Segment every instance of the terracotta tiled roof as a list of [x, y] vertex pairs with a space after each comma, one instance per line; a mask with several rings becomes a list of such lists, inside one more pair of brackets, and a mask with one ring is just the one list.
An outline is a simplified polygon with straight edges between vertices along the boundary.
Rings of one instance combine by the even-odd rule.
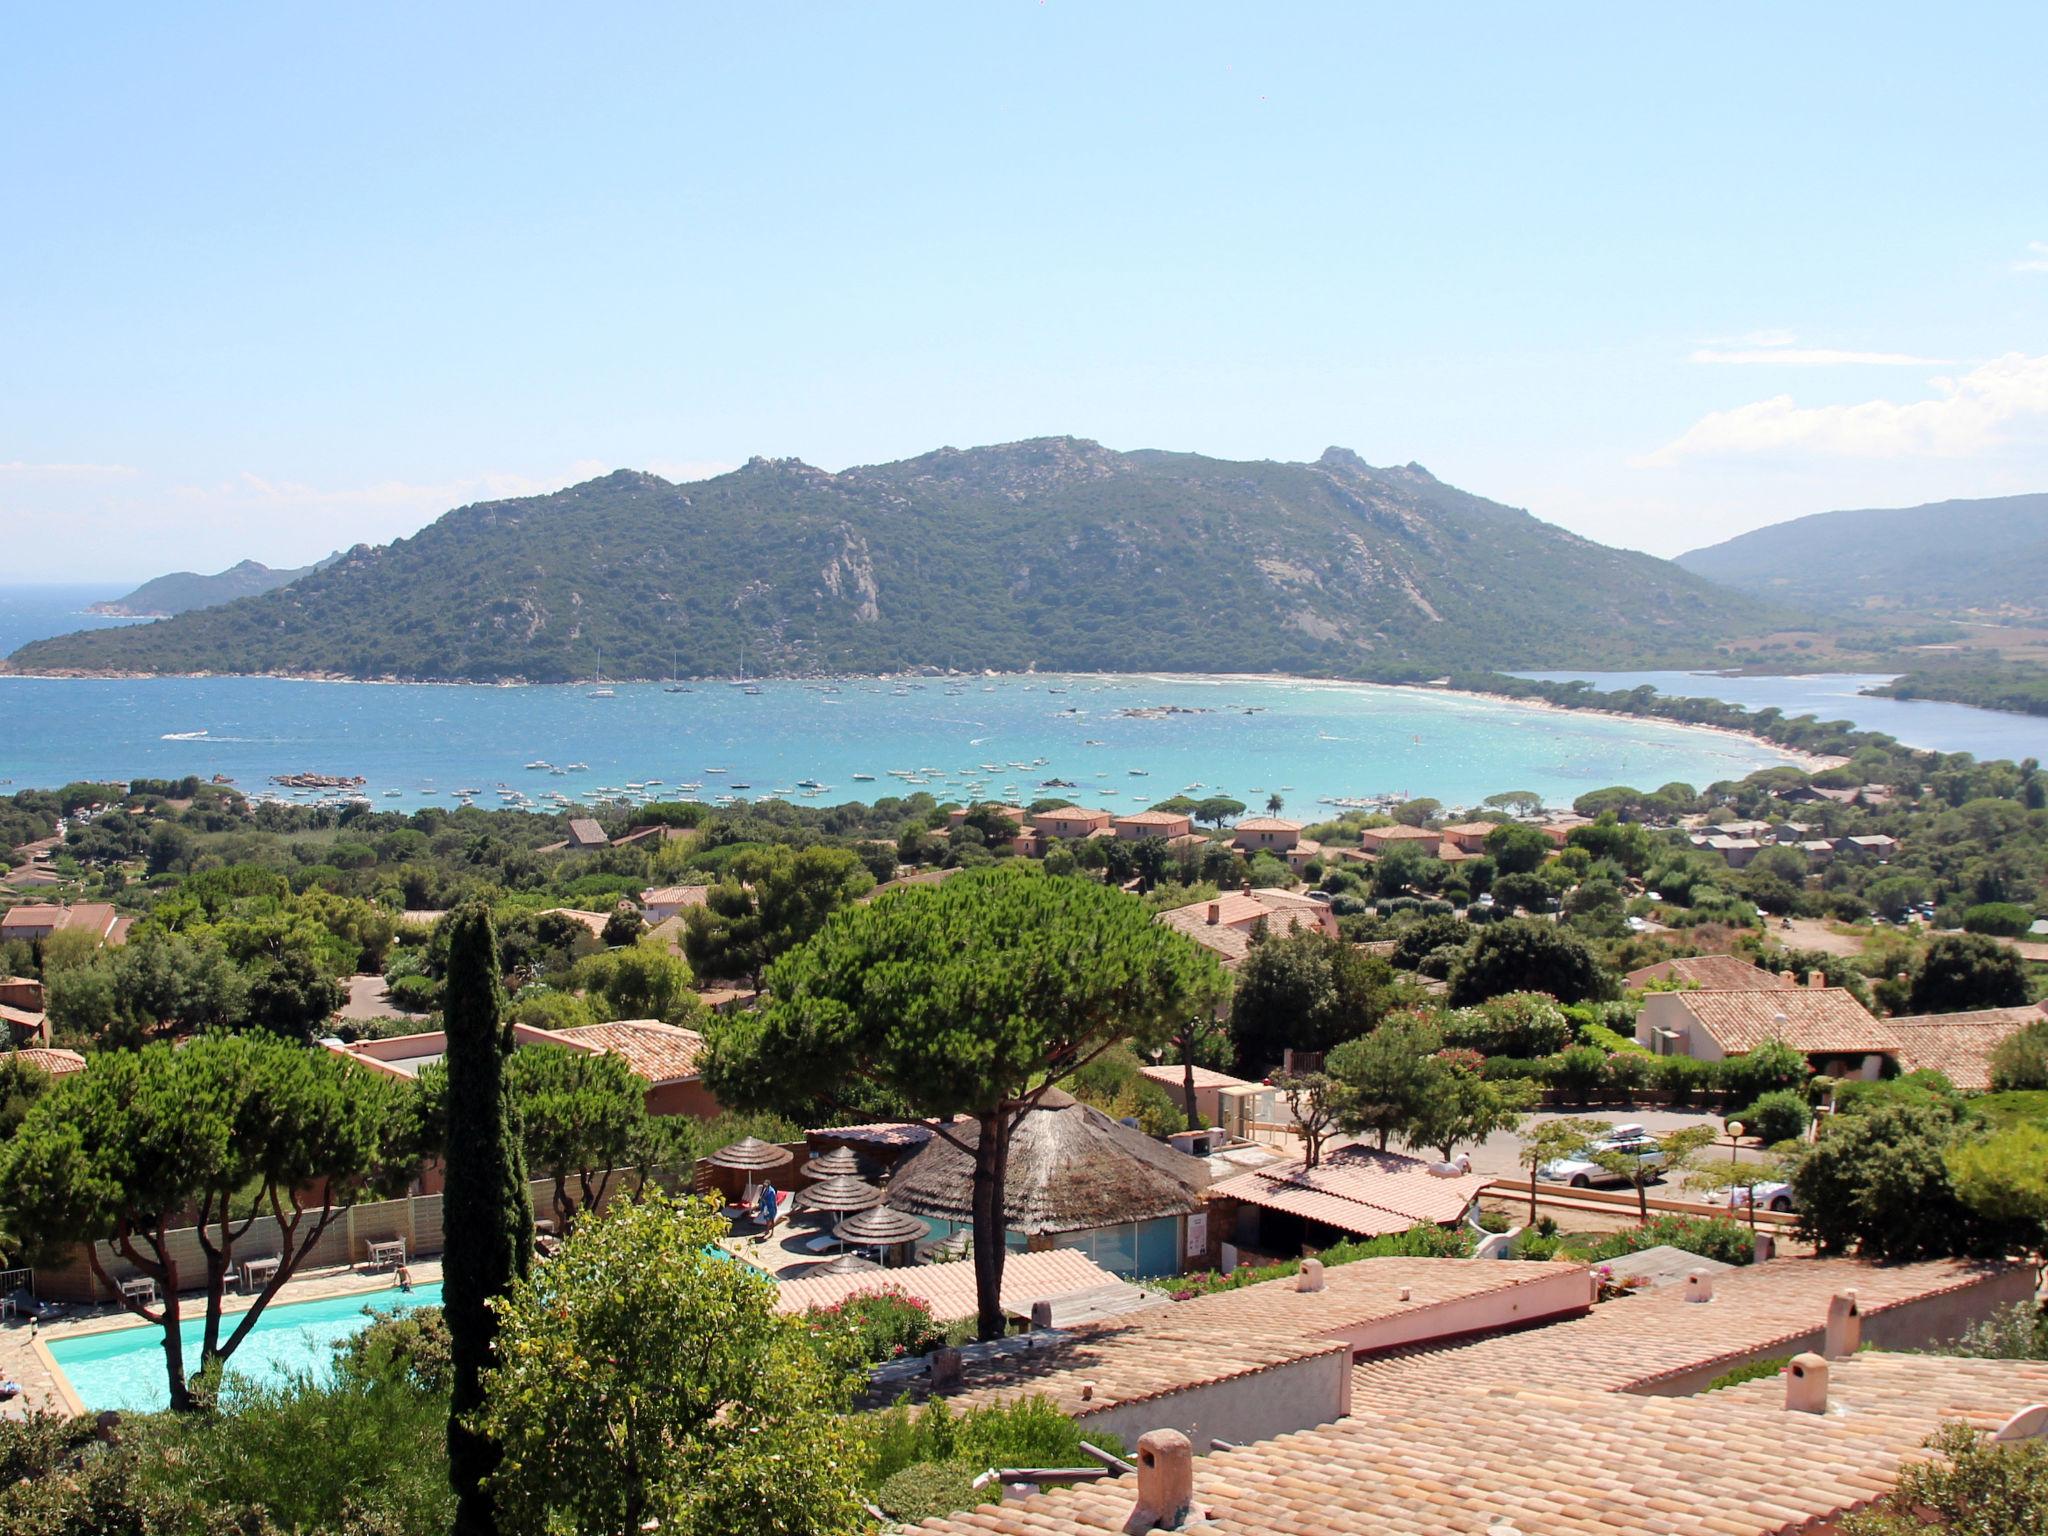
[[1442, 829], [1444, 837], [1457, 837], [1461, 836], [1485, 838], [1493, 832], [1498, 824], [1490, 822], [1473, 822], [1448, 826]]
[[1117, 815], [1113, 820], [1120, 825], [1162, 826], [1182, 824], [1190, 820], [1188, 814], [1148, 810]]
[[1298, 1160], [1242, 1174], [1211, 1186], [1210, 1197], [1230, 1196], [1261, 1207], [1286, 1212], [1364, 1237], [1401, 1232], [1419, 1223], [1446, 1223], [1458, 1220], [1490, 1180], [1477, 1174], [1437, 1176], [1423, 1160], [1359, 1145], [1327, 1151], [1317, 1168], [1305, 1168]]
[[53, 1077], [83, 1070], [86, 1064], [84, 1056], [72, 1050], [49, 1047], [30, 1047], [13, 1052], [14, 1058], [24, 1063], [41, 1068]]
[[[1234, 1087], [1256, 1086], [1247, 1080], [1212, 1069], [1197, 1066], [1193, 1069], [1195, 1086], [1199, 1089], [1218, 1089]], [[1186, 1066], [1174, 1064], [1143, 1065], [1140, 1069], [1141, 1075], [1175, 1090], [1184, 1087]]]
[[1223, 1337], [1243, 1327], [1292, 1330], [1309, 1337], [1324, 1338], [1374, 1322], [1408, 1316], [1423, 1309], [1551, 1279], [1562, 1269], [1587, 1268], [1562, 1264], [1535, 1264], [1479, 1259], [1423, 1259], [1392, 1257], [1359, 1260], [1326, 1268], [1322, 1292], [1301, 1292], [1294, 1278], [1275, 1279], [1173, 1304], [1175, 1317], [1198, 1322]]
[[[1242, 960], [1249, 949], [1252, 929], [1264, 918], [1271, 934], [1280, 935], [1295, 927], [1322, 927], [1326, 908], [1293, 892], [1263, 888], [1252, 892], [1225, 892], [1212, 901], [1201, 901], [1159, 913], [1158, 920], [1213, 950], [1230, 965]], [[1208, 920], [1209, 907], [1216, 906], [1218, 919], [1213, 925]]]
[[1616, 1392], [1655, 1391], [1658, 1383], [1775, 1352], [1823, 1329], [1830, 1299], [1842, 1289], [1855, 1289], [1865, 1321], [1903, 1304], [1988, 1283], [2010, 1272], [2004, 1267], [1953, 1260], [1885, 1267], [1847, 1259], [1783, 1259], [1719, 1275], [1711, 1302], [1690, 1302], [1679, 1285], [1602, 1304], [1585, 1317], [1527, 1332], [1481, 1339], [1464, 1345], [1361, 1361], [1354, 1374], [1355, 1392], [1379, 1397], [1426, 1394], [1476, 1383], [1490, 1385], [1567, 1380], [1587, 1388]]
[[597, 1046], [622, 1058], [635, 1074], [653, 1086], [692, 1079], [698, 1075], [698, 1061], [705, 1047], [704, 1037], [692, 1030], [653, 1020], [634, 1020], [591, 1024], [557, 1031], [558, 1036]]
[[1628, 988], [1639, 989], [1658, 981], [1689, 981], [1704, 989], [1720, 991], [1765, 991], [1784, 990], [1797, 985], [1776, 972], [1766, 970], [1738, 957], [1724, 954], [1673, 958], [1629, 972], [1623, 980]]
[[1275, 817], [1251, 817], [1235, 822], [1233, 830], [1239, 832], [1300, 832], [1302, 824], [1294, 821]]
[[1361, 841], [1369, 846], [1391, 842], [1428, 840], [1437, 842], [1441, 835], [1433, 830], [1402, 825], [1393, 825], [1384, 827], [1366, 829], [1361, 835]]
[[46, 1017], [43, 1013], [19, 1008], [6, 1004], [0, 1004], [0, 1022], [15, 1029], [40, 1033], [46, 1025]]
[[642, 893], [642, 903], [646, 906], [662, 905], [679, 907], [704, 905], [710, 889], [709, 885], [689, 885], [646, 889]]
[[14, 907], [0, 915], [0, 931], [11, 929], [54, 928], [63, 924], [65, 912], [63, 907], [50, 904], [28, 904]]
[[1671, 994], [1728, 1053], [1742, 1053], [1775, 1038], [1804, 1054], [1887, 1052], [1895, 1047], [1896, 1036], [1887, 1023], [1872, 1016], [1847, 990], [1839, 988], [1799, 988], [1773, 991], [1696, 991]]
[[596, 820], [589, 818], [571, 818], [567, 825], [572, 841], [587, 844], [601, 844], [607, 841], [600, 824]]
[[[780, 1282], [777, 1306], [784, 1313], [837, 1304], [849, 1295], [888, 1290], [925, 1300], [938, 1321], [953, 1321], [974, 1317], [977, 1311], [975, 1268], [972, 1259], [880, 1271], [792, 1279]], [[1005, 1258], [1001, 1295], [1005, 1310], [1026, 1314], [1034, 1302], [1114, 1284], [1117, 1279], [1076, 1249], [1054, 1249], [1049, 1251], [1011, 1254]]]
[[1938, 1015], [1893, 1017], [1885, 1022], [1897, 1037], [1897, 1053], [1905, 1070], [1931, 1069], [1942, 1072], [1959, 1089], [1972, 1092], [1987, 1091], [1991, 1087], [1990, 1056], [1997, 1046], [2016, 1032], [2048, 1020], [2039, 1005]]
[[[1464, 1387], [1232, 1451], [1199, 1456], [1194, 1463], [1194, 1502], [1203, 1530], [1222, 1536], [1474, 1536], [1501, 1527], [1548, 1536], [1775, 1536], [1822, 1527], [1871, 1503], [1891, 1487], [1902, 1464], [1924, 1457], [1923, 1442], [1944, 1420], [1961, 1419], [1987, 1431], [2048, 1391], [2048, 1367], [2041, 1363], [1868, 1354], [1830, 1363], [1830, 1413], [1788, 1412], [1781, 1380], [1764, 1379], [1708, 1397], [1626, 1398], [1587, 1391], [1560, 1377], [1479, 1390]], [[1136, 1478], [1128, 1475], [925, 1522], [924, 1531], [1018, 1536], [1091, 1536], [1125, 1530], [1136, 1500]]]
[[[1347, 1354], [1351, 1346], [1339, 1340], [1312, 1338], [1283, 1330], [1239, 1329], [1225, 1336], [1206, 1324], [1184, 1318], [1182, 1307], [1170, 1304], [1130, 1314], [1116, 1321], [1035, 1339], [1033, 1347], [1009, 1350], [964, 1365], [961, 1392], [949, 1396], [949, 1406], [963, 1410], [1033, 1396], [1046, 1397], [1068, 1415], [1085, 1420], [1088, 1415], [1261, 1372], [1313, 1356]], [[905, 1384], [915, 1400], [924, 1396], [925, 1381], [914, 1378]]]
[[539, 912], [536, 916], [545, 916], [554, 915], [568, 918], [585, 926], [594, 936], [601, 937], [609, 914], [579, 909], [561, 908], [550, 908]]

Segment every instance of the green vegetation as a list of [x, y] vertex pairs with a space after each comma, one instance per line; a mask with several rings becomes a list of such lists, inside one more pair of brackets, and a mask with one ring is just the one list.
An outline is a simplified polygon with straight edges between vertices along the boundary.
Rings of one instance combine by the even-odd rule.
[[[1121, 453], [1060, 437], [961, 451], [829, 474], [794, 461], [757, 460], [732, 474], [683, 486], [627, 470], [547, 496], [463, 507], [388, 547], [359, 547], [287, 588], [145, 626], [83, 633], [25, 645], [9, 663], [20, 670], [225, 671], [558, 682], [591, 675], [649, 678], [733, 673], [884, 672], [920, 666], [1429, 675], [1450, 666], [1688, 663], [1712, 657], [1719, 637], [1769, 627], [1770, 609], [1646, 555], [1599, 547], [1519, 512], [1448, 487], [1415, 466], [1378, 470], [1339, 448], [1312, 464], [1238, 463], [1167, 452]], [[1133, 571], [1173, 570], [1133, 603]]]
[[1974, 656], [1934, 665], [1920, 664], [1870, 692], [1894, 698], [1937, 700], [2025, 714], [2048, 715], [2048, 668], [2029, 662]]
[[498, 1530], [496, 1477], [503, 1447], [477, 1419], [485, 1397], [484, 1373], [493, 1359], [501, 1321], [495, 1307], [527, 1273], [533, 1248], [526, 1175], [505, 1070], [512, 1032], [502, 1023], [499, 957], [488, 908], [474, 902], [449, 915], [446, 1039], [447, 1112], [444, 1149], [444, 1311], [451, 1338], [452, 1390], [448, 1423], [448, 1465], [457, 1505], [454, 1529], [458, 1536], [492, 1536]]
[[1948, 1536], [2011, 1536], [2015, 1533], [2048, 1529], [2048, 1439], [2037, 1437], [2004, 1446], [1966, 1423], [1949, 1423], [1925, 1442], [1938, 1456], [1903, 1465], [1893, 1489], [1872, 1510], [1848, 1516], [1841, 1524], [1842, 1536], [1925, 1536], [1936, 1531]]
[[1780, 522], [1677, 557], [1676, 563], [1691, 572], [1765, 598], [1809, 610], [1905, 610], [1922, 613], [2040, 612], [2048, 573], [2048, 495], [2033, 494], [1890, 509], [1836, 511]]

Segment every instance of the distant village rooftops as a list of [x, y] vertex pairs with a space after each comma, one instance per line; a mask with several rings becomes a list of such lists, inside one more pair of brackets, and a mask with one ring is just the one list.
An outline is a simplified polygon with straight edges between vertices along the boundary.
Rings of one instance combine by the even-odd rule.
[[1243, 892], [1226, 892], [1206, 902], [1200, 901], [1159, 913], [1157, 920], [1210, 949], [1229, 966], [1244, 960], [1255, 933], [1262, 922], [1270, 935], [1278, 936], [1298, 927], [1312, 927], [1334, 936], [1337, 931], [1336, 919], [1328, 906], [1291, 891], [1261, 888]]

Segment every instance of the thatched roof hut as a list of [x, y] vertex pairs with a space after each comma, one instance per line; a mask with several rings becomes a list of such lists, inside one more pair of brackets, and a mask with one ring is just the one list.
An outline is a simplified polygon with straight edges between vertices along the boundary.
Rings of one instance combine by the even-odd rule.
[[[1029, 1235], [1085, 1231], [1190, 1214], [1202, 1208], [1199, 1192], [1210, 1181], [1208, 1166], [1054, 1089], [1024, 1116], [1012, 1135], [1004, 1204], [1005, 1228]], [[971, 1225], [972, 1157], [937, 1135], [922, 1150], [902, 1164], [889, 1185], [889, 1205], [918, 1215]], [[946, 1128], [971, 1148], [978, 1140], [978, 1126], [958, 1119]]]

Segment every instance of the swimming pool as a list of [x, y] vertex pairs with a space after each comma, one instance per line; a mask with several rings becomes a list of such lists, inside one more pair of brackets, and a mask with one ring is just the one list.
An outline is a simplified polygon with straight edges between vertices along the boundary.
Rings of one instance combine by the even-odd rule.
[[[395, 1288], [267, 1307], [228, 1362], [229, 1373], [254, 1381], [273, 1382], [297, 1373], [324, 1371], [333, 1359], [333, 1346], [368, 1325], [366, 1311], [399, 1312], [441, 1304], [441, 1284], [435, 1281], [404, 1292]], [[44, 1341], [51, 1355], [88, 1411], [156, 1412], [169, 1406], [161, 1328], [144, 1325]], [[187, 1369], [196, 1369], [204, 1320], [202, 1313], [180, 1324]], [[224, 1337], [240, 1320], [240, 1313], [223, 1318]]]

